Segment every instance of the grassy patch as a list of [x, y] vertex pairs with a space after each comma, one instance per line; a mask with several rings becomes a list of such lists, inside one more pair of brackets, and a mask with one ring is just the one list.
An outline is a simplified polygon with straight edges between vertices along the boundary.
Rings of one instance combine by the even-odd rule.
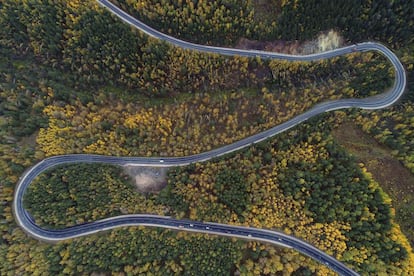
[[334, 138], [351, 153], [356, 157], [358, 161], [364, 163], [366, 167], [373, 177], [392, 199], [392, 205], [395, 209], [396, 213], [396, 221], [401, 226], [402, 230], [409, 240], [412, 246], [414, 243], [414, 226], [413, 222], [414, 216], [414, 175], [398, 160], [391, 155], [391, 150], [381, 145], [372, 137], [365, 133], [351, 122], [342, 123], [337, 129], [333, 131]]

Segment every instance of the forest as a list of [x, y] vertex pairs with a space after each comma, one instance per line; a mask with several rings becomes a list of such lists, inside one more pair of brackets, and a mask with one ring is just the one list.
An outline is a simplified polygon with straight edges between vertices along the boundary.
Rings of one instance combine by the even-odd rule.
[[[245, 275], [292, 275], [333, 274], [328, 268], [294, 251], [265, 244], [211, 236], [140, 227], [123, 228], [51, 245], [31, 239], [15, 224], [11, 208], [14, 188], [23, 171], [47, 156], [69, 153], [90, 153], [123, 156], [182, 156], [200, 152], [233, 142], [281, 123], [325, 100], [349, 97], [365, 97], [380, 94], [393, 84], [393, 72], [386, 59], [377, 53], [359, 53], [312, 63], [226, 57], [183, 50], [150, 38], [118, 20], [94, 1], [32, 0], [4, 0], [0, 5], [0, 275], [88, 275], [94, 273], [121, 275], [147, 274], [152, 275], [226, 275], [238, 273]], [[377, 111], [354, 110], [325, 114], [267, 141], [219, 159], [187, 167], [171, 169], [168, 174], [168, 185], [159, 193], [141, 194], [135, 190], [129, 177], [119, 167], [80, 164], [55, 168], [39, 176], [25, 197], [25, 204], [38, 223], [44, 227], [59, 228], [120, 214], [149, 213], [199, 220], [277, 229], [301, 238], [334, 256], [363, 275], [403, 275], [414, 271], [414, 228], [401, 230], [397, 220], [413, 220], [414, 208], [395, 211], [393, 203], [363, 164], [359, 164], [329, 133], [345, 117], [391, 150], [392, 155], [414, 173], [413, 112], [414, 29], [412, 1], [335, 1], [280, 1], [276, 0], [218, 1], [119, 0], [113, 2], [158, 30], [189, 41], [211, 45], [235, 46], [241, 38], [263, 41], [303, 41], [313, 39], [322, 32], [333, 29], [342, 35], [347, 44], [370, 40], [380, 41], [396, 52], [407, 70], [408, 84], [404, 98], [393, 107]]]
[[[53, 228], [72, 225], [122, 213], [152, 213], [192, 219], [279, 229], [304, 239], [347, 263], [360, 272], [398, 274], [404, 271], [410, 271], [413, 258], [410, 245], [393, 220], [389, 198], [364, 170], [341, 148], [335, 143], [329, 133], [330, 128], [333, 118], [326, 116], [296, 128], [280, 137], [214, 161], [171, 170], [168, 176], [168, 186], [158, 194], [143, 195], [134, 191], [128, 179], [117, 169], [101, 165], [72, 165], [47, 172], [40, 176], [25, 198], [25, 202], [39, 224]], [[243, 271], [259, 270], [274, 274], [278, 271], [294, 271], [306, 268], [314, 272], [323, 273], [324, 269], [307, 259], [299, 263], [290, 263], [276, 257], [281, 252], [266, 253], [259, 265], [250, 251], [268, 251], [272, 247], [242, 242], [239, 249], [252, 256], [250, 260], [229, 260], [228, 266]], [[84, 196], [94, 200], [85, 203]], [[84, 172], [89, 175], [86, 182]], [[68, 199], [59, 200], [55, 196]]]

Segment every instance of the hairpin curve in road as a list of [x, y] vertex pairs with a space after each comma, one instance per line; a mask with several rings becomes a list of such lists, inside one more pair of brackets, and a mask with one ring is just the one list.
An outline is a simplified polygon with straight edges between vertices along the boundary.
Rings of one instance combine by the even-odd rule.
[[304, 241], [277, 231], [273, 231], [249, 227], [176, 219], [169, 217], [144, 214], [122, 215], [57, 230], [45, 229], [38, 226], [32, 217], [23, 206], [23, 197], [27, 188], [38, 175], [48, 169], [58, 165], [77, 163], [104, 163], [116, 165], [152, 166], [163, 167], [184, 166], [192, 163], [206, 161], [233, 152], [264, 140], [287, 130], [321, 113], [346, 108], [379, 109], [392, 105], [400, 98], [406, 88], [406, 76], [404, 68], [395, 54], [382, 44], [374, 42], [357, 43], [353, 45], [315, 54], [301, 56], [253, 50], [247, 50], [200, 45], [184, 41], [164, 34], [150, 27], [123, 11], [107, 0], [96, 0], [102, 5], [123, 21], [151, 36], [168, 42], [178, 47], [202, 52], [233, 56], [258, 57], [265, 59], [280, 59], [292, 61], [310, 61], [330, 58], [351, 53], [357, 51], [377, 51], [386, 56], [395, 68], [395, 79], [393, 87], [389, 90], [379, 95], [362, 99], [343, 99], [324, 102], [316, 105], [309, 110], [277, 126], [233, 143], [213, 150], [189, 156], [179, 157], [165, 157], [161, 158], [153, 157], [118, 157], [84, 154], [63, 155], [46, 158], [27, 170], [20, 178], [15, 190], [13, 205], [13, 212], [17, 223], [28, 235], [46, 242], [55, 242], [87, 235], [119, 227], [142, 225], [194, 232], [220, 235], [260, 241], [295, 249], [332, 269], [342, 275], [359, 275], [334, 258]]

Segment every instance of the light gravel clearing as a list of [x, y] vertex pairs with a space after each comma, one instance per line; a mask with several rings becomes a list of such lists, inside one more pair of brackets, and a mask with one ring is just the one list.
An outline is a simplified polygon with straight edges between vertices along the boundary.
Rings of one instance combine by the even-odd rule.
[[138, 191], [144, 193], [154, 193], [158, 192], [164, 188], [167, 184], [167, 174], [168, 168], [160, 167], [136, 166], [124, 166], [124, 169], [127, 174], [131, 176]]

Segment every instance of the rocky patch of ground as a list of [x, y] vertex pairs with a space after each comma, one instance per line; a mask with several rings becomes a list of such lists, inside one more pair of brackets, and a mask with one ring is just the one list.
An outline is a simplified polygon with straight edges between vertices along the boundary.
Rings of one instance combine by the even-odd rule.
[[136, 166], [124, 166], [124, 169], [127, 174], [131, 176], [138, 191], [144, 193], [154, 193], [158, 192], [164, 188], [167, 184], [167, 174], [168, 168], [158, 167]]

